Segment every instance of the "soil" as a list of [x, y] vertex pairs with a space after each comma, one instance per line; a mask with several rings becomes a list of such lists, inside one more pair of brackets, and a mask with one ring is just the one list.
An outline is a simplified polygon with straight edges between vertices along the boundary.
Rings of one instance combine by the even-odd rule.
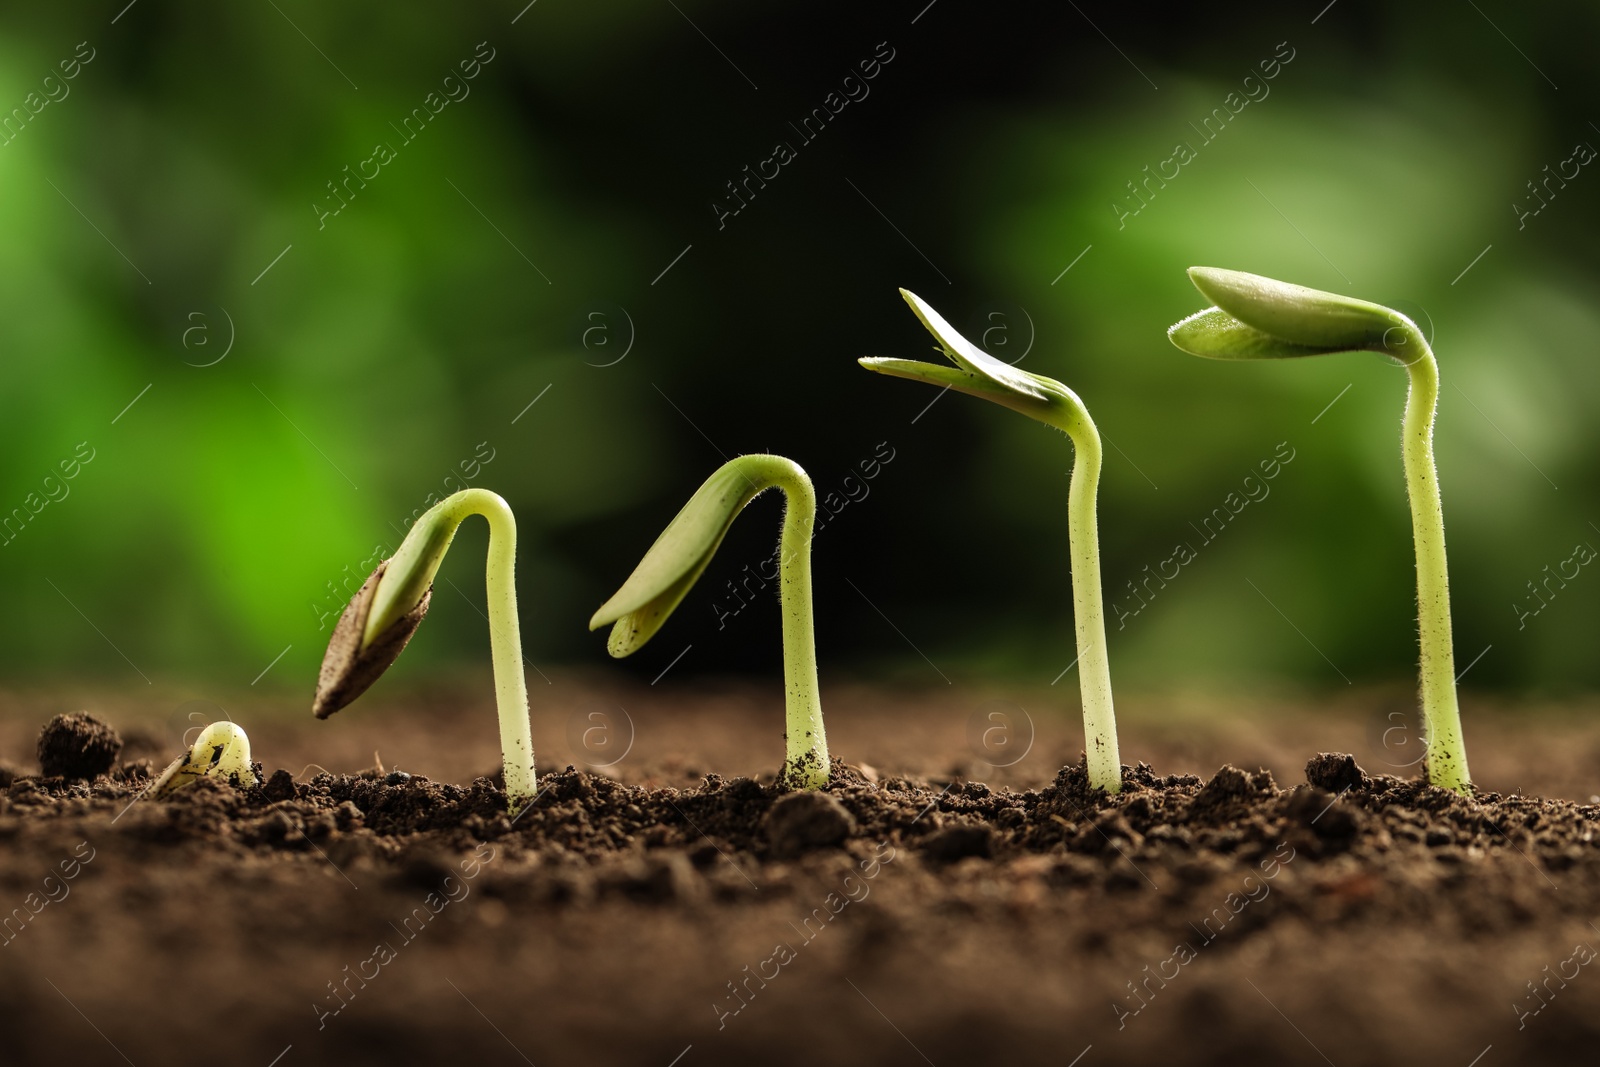
[[[757, 760], [780, 755], [771, 693], [732, 690], [676, 698], [695, 707], [685, 723], [639, 715], [639, 754], [597, 771], [542, 765], [538, 800], [513, 820], [493, 776], [428, 777], [374, 759], [337, 773], [273, 758], [343, 752], [381, 727], [384, 747], [418, 770], [465, 732], [450, 758], [492, 765], [491, 712], [441, 712], [436, 695], [400, 712], [359, 713], [348, 733], [235, 708], [266, 765], [258, 783], [199, 782], [166, 801], [136, 799], [176, 749], [148, 712], [100, 711], [128, 737], [123, 760], [90, 781], [40, 773], [23, 759], [25, 735], [50, 717], [10, 700], [0, 743], [0, 857], [0, 1054], [5, 1064], [141, 1064], [192, 1056], [246, 1063], [798, 1064], [1427, 1064], [1590, 1063], [1600, 1030], [1600, 978], [1588, 970], [1600, 943], [1600, 806], [1524, 795], [1498, 781], [1522, 773], [1569, 785], [1600, 778], [1596, 728], [1558, 716], [1468, 718], [1481, 793], [1466, 799], [1392, 772], [1365, 713], [1323, 709], [1285, 718], [1133, 719], [1122, 748], [1193, 768], [1193, 753], [1238, 748], [1240, 767], [1218, 760], [1202, 775], [1125, 767], [1123, 792], [1111, 797], [1087, 788], [1069, 720], [1039, 720], [1026, 761], [981, 768], [956, 741], [972, 709], [947, 696], [898, 704], [870, 691], [849, 692], [829, 709], [836, 758], [826, 791], [783, 792]], [[50, 768], [82, 770], [115, 740], [108, 728], [51, 723]], [[1303, 749], [1299, 768], [1262, 735], [1350, 740], [1354, 755]], [[617, 698], [563, 679], [576, 711]], [[1531, 773], [1515, 764], [1534, 748], [1549, 758]], [[725, 773], [710, 772], [696, 753], [730, 759]], [[561, 732], [538, 718], [535, 737]]]
[[36, 748], [41, 773], [47, 777], [61, 777], [67, 780], [90, 780], [111, 771], [122, 749], [121, 738], [112, 727], [83, 712], [56, 715], [41, 729]]

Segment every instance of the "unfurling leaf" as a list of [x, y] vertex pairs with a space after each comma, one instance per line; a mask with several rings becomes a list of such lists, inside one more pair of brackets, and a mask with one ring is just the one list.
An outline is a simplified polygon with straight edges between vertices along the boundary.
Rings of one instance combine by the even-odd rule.
[[[1195, 315], [1168, 331], [1175, 345], [1198, 356], [1235, 359], [1276, 358], [1360, 350], [1387, 352], [1403, 342], [1402, 333], [1416, 328], [1405, 316], [1381, 305], [1243, 272], [1207, 267], [1191, 267], [1187, 273], [1195, 287], [1216, 305], [1216, 309], [1251, 331], [1291, 346], [1287, 349], [1262, 343], [1251, 332], [1230, 332], [1217, 322]], [[1188, 347], [1191, 339], [1207, 350]], [[1237, 341], [1238, 348], [1227, 350], [1228, 341]]]
[[739, 512], [760, 492], [774, 483], [753, 477], [753, 461], [778, 457], [746, 457], [734, 460], [715, 471], [695, 493], [655, 541], [622, 587], [593, 614], [589, 626], [592, 631], [608, 624], [615, 624], [608, 640], [608, 652], [615, 658], [624, 658], [645, 645], [662, 626], [703, 573]]

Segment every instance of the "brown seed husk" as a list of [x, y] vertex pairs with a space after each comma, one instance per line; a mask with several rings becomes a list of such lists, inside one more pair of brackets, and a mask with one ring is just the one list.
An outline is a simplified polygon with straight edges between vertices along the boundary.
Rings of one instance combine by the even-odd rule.
[[431, 585], [411, 612], [399, 619], [363, 650], [361, 644], [377, 586], [389, 563], [386, 559], [372, 573], [343, 612], [331, 637], [320, 672], [313, 712], [317, 718], [324, 719], [355, 700], [381, 676], [398, 657], [427, 613], [431, 600]]

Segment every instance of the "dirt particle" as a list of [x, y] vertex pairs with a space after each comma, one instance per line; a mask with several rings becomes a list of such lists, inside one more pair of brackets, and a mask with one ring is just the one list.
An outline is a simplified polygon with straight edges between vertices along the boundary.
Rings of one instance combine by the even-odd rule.
[[780, 858], [790, 858], [814, 849], [836, 846], [854, 831], [856, 824], [854, 817], [835, 797], [825, 793], [807, 791], [787, 794], [773, 803], [764, 820], [767, 839], [774, 855]]
[[690, 902], [701, 899], [705, 894], [704, 881], [686, 854], [678, 850], [663, 850], [642, 856], [630, 856], [615, 866], [603, 866], [596, 879], [599, 888], [644, 903]]
[[266, 799], [273, 802], [294, 799], [297, 794], [295, 783], [292, 776], [288, 771], [280, 769], [273, 774], [263, 787], [263, 794]]
[[400, 889], [411, 888], [422, 890], [437, 890], [444, 885], [446, 879], [456, 874], [456, 868], [450, 857], [433, 846], [420, 846], [405, 853], [401, 859], [399, 869], [391, 880], [392, 884]]
[[1342, 800], [1335, 800], [1320, 817], [1315, 820], [1311, 828], [1320, 837], [1326, 840], [1339, 842], [1348, 841], [1356, 836], [1361, 826], [1361, 817], [1357, 809]]
[[1194, 804], [1197, 809], [1205, 809], [1219, 806], [1230, 800], [1252, 796], [1257, 791], [1250, 776], [1242, 770], [1230, 764], [1226, 764], [1217, 771], [1196, 796]]
[[338, 830], [348, 832], [364, 825], [364, 817], [361, 811], [353, 802], [347, 800], [340, 803], [334, 813], [334, 821]]
[[949, 864], [968, 857], [991, 857], [993, 849], [993, 831], [989, 826], [981, 824], [961, 824], [949, 826], [927, 837], [923, 843], [924, 854], [930, 861], [940, 864]]
[[259, 829], [262, 840], [269, 843], [283, 842], [291, 836], [298, 836], [299, 826], [284, 810], [275, 810], [262, 820]]
[[40, 731], [37, 752], [43, 775], [47, 777], [59, 776], [69, 780], [91, 780], [110, 771], [122, 749], [122, 740], [111, 726], [83, 712], [57, 715]]
[[1308, 761], [1305, 770], [1307, 781], [1313, 785], [1336, 794], [1346, 790], [1364, 788], [1371, 780], [1350, 754], [1320, 753]]
[[1123, 808], [1124, 816], [1145, 824], [1155, 817], [1156, 809], [1149, 797], [1144, 795], [1139, 795], [1132, 798]]

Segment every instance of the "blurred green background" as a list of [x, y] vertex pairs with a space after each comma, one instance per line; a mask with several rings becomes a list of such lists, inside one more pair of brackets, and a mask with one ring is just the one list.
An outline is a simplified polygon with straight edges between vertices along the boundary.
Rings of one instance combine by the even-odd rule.
[[[994, 353], [1077, 388], [1110, 441], [1100, 503], [1114, 677], [1145, 689], [1282, 680], [1319, 687], [1405, 679], [1415, 663], [1412, 555], [1397, 444], [1404, 372], [1365, 355], [1265, 366], [1201, 363], [1169, 346], [1164, 328], [1204, 305], [1182, 271], [1195, 262], [1250, 270], [1400, 306], [1432, 333], [1444, 380], [1438, 438], [1463, 684], [1539, 693], [1593, 688], [1600, 575], [1589, 565], [1535, 602], [1529, 588], [1600, 537], [1598, 170], [1573, 158], [1577, 144], [1599, 145], [1594, 3], [1393, 5], [1345, 0], [1141, 10], [1137, 6], [667, 2], [332, 6], [287, 0], [211, 5], [116, 1], [9, 9], [0, 20], [0, 279], [0, 510], [13, 515], [0, 556], [9, 610], [0, 615], [0, 666], [11, 679], [193, 680], [311, 685], [333, 618], [366, 571], [433, 495], [474, 483], [503, 493], [518, 512], [525, 645], [539, 667], [604, 664], [604, 640], [584, 625], [691, 491], [727, 455], [766, 449], [793, 456], [843, 505], [815, 542], [823, 678], [1049, 682], [1073, 660], [1065, 542], [1066, 440], [1002, 409], [859, 371], [858, 355], [928, 356], [930, 341], [895, 292], [913, 288]], [[779, 664], [776, 605], [769, 593], [736, 614], [725, 585], [773, 550], [778, 504], [759, 501], [670, 627], [620, 672], [775, 673]], [[398, 668], [413, 675], [485, 659], [481, 528], [469, 528], [443, 570], [431, 621]], [[1294, 457], [1209, 545], [1195, 528], [1283, 444]], [[784, 141], [795, 155], [735, 213], [726, 185], [762, 165]], [[1141, 602], [1130, 589], [1183, 541], [1197, 558]], [[1132, 193], [1181, 143], [1195, 158]], [[808, 141], [801, 121], [832, 106], [825, 128]]]

